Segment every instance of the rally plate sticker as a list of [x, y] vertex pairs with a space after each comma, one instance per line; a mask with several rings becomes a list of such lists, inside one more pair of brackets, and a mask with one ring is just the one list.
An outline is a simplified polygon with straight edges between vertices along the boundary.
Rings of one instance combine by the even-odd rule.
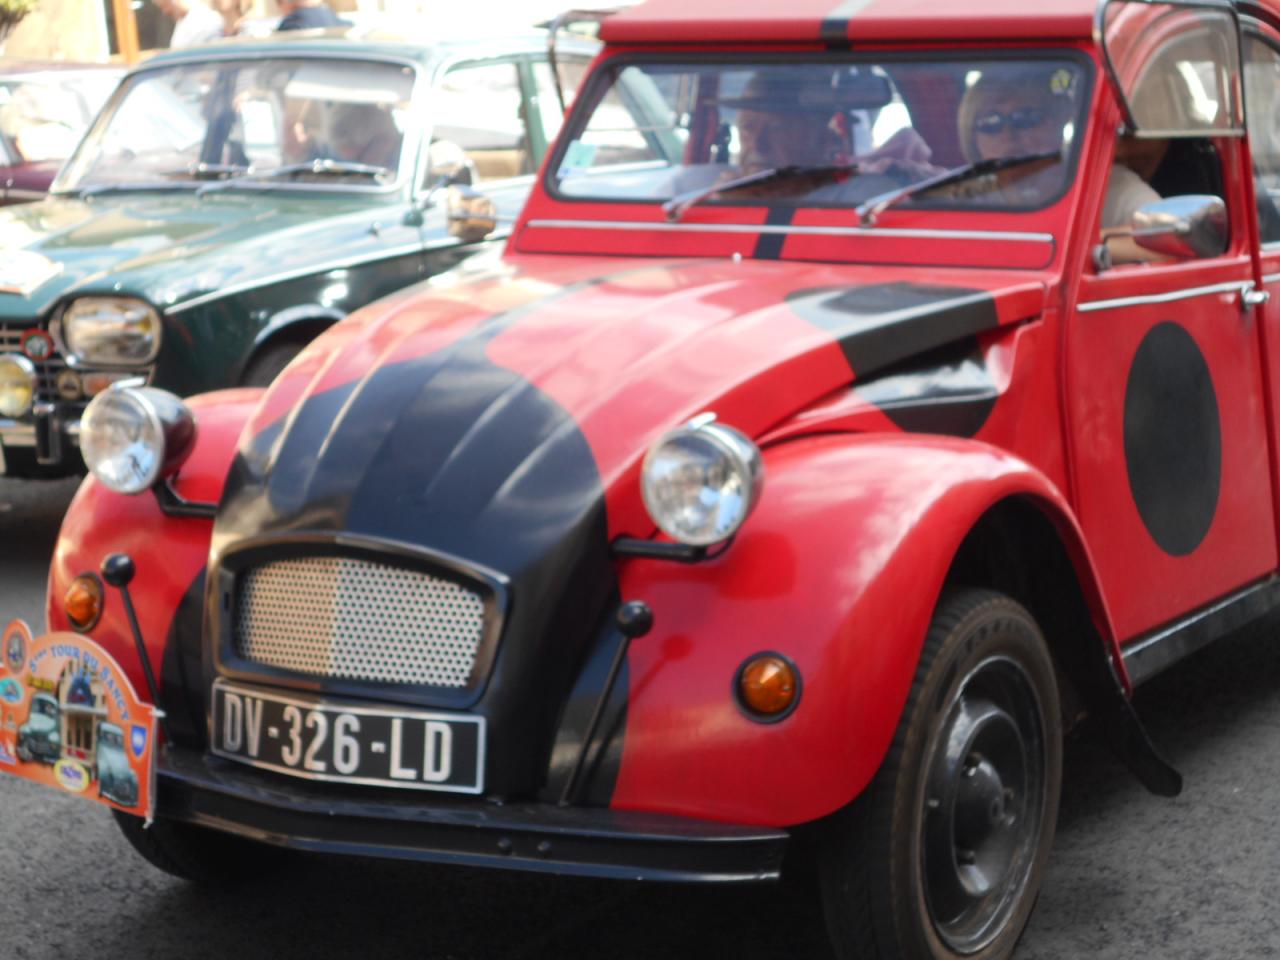
[[407, 710], [363, 704], [342, 703], [267, 691], [215, 680], [211, 751], [220, 756], [289, 775], [309, 779], [399, 788], [477, 794], [483, 791], [485, 730], [484, 717]]
[[35, 639], [25, 623], [15, 619], [5, 628], [0, 643], [0, 771], [91, 799], [150, 820], [153, 815], [157, 710], [140, 700], [123, 669], [102, 647], [86, 637], [71, 633], [53, 633]]

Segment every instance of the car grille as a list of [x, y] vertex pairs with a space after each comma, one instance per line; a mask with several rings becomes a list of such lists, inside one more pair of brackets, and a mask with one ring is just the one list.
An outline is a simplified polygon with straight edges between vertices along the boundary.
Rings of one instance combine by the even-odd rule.
[[314, 676], [373, 682], [461, 688], [469, 684], [485, 629], [485, 604], [481, 594], [461, 584], [419, 571], [351, 557], [309, 556], [273, 562], [246, 570], [239, 578], [232, 628], [233, 644], [237, 656], [250, 662]]
[[[58, 399], [56, 380], [58, 373], [66, 368], [66, 363], [60, 354], [55, 353], [50, 359], [43, 361], [34, 361], [38, 378], [36, 396], [37, 402], [51, 402]], [[21, 338], [33, 326], [0, 323], [0, 353], [21, 353]]]

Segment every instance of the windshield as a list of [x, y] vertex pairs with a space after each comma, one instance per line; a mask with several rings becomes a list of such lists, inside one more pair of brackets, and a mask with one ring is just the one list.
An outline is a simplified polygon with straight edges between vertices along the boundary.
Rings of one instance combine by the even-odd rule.
[[63, 161], [70, 155], [99, 109], [114, 87], [114, 77], [105, 72], [96, 77], [41, 75], [36, 78], [0, 78], [0, 153], [9, 163]]
[[629, 61], [607, 68], [557, 156], [553, 189], [566, 198], [666, 202], [759, 172], [776, 171], [752, 184], [706, 198], [708, 203], [747, 204], [780, 200], [815, 206], [851, 206], [964, 166], [1002, 158], [1055, 155], [1044, 162], [979, 168], [973, 177], [951, 180], [901, 203], [983, 209], [1035, 209], [1055, 201], [1066, 188], [1083, 128], [1087, 76], [1084, 62], [1064, 53], [1030, 60], [962, 58], [869, 61], [865, 59], [691, 63]]
[[[190, 64], [142, 72], [128, 79], [112, 108], [100, 119], [55, 184], [55, 192], [172, 185], [242, 176], [265, 185], [331, 184], [378, 187], [397, 179], [402, 155], [406, 153], [414, 70], [397, 64], [309, 59], [283, 59]], [[270, 177], [273, 171], [303, 165], [285, 177]]]
[[99, 746], [123, 748], [123, 733], [118, 727], [104, 723], [99, 726]]

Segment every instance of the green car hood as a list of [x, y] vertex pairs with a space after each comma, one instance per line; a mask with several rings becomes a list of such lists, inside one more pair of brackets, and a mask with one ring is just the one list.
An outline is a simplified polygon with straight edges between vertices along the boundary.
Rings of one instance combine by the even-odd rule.
[[212, 191], [199, 198], [191, 191], [165, 193], [110, 194], [87, 198], [56, 197], [0, 210], [0, 257], [11, 248], [42, 255], [60, 266], [60, 272], [26, 295], [0, 292], [0, 320], [35, 320], [68, 296], [92, 293], [117, 293], [142, 297], [162, 309], [232, 285], [242, 286], [326, 264], [376, 243], [375, 223], [399, 222], [407, 207], [400, 193], [379, 196], [295, 191]]

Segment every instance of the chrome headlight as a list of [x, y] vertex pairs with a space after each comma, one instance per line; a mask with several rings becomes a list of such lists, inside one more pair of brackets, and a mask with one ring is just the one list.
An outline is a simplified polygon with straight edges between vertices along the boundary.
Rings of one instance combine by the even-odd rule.
[[175, 472], [192, 448], [196, 432], [194, 419], [190, 411], [178, 397], [158, 388], [111, 388], [100, 394], [87, 406], [81, 422], [80, 446], [85, 462], [96, 478], [111, 490], [124, 494], [137, 494], [149, 488], [161, 478]]
[[658, 527], [676, 541], [693, 546], [708, 546], [727, 540], [738, 531], [757, 501], [763, 485], [763, 464], [759, 449], [748, 437], [731, 427], [714, 422], [714, 415], [704, 415], [662, 437], [648, 452], [642, 470], [642, 494], [647, 510]]
[[17, 354], [0, 354], [0, 417], [15, 418], [23, 415], [31, 409], [37, 384], [37, 375], [35, 367], [27, 357]]
[[142, 300], [126, 297], [84, 297], [71, 302], [61, 316], [60, 326], [62, 341], [69, 355], [78, 361], [92, 364], [131, 365], [150, 363], [158, 353], [161, 336], [161, 320], [156, 310]]

